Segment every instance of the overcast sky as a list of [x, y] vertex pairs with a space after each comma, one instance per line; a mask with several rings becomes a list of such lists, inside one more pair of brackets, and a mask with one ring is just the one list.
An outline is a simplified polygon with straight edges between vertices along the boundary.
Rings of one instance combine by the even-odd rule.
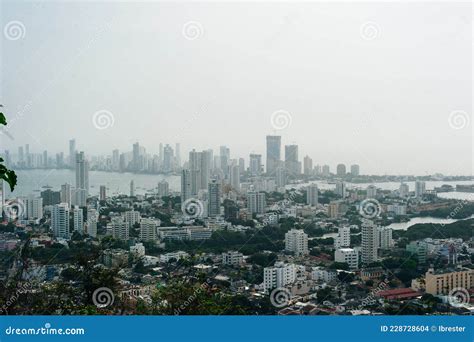
[[39, 2], [1, 1], [1, 99], [11, 123], [9, 133], [14, 139], [1, 135], [1, 146], [15, 153], [19, 144], [30, 143], [31, 152], [67, 152], [69, 138], [76, 138], [78, 148], [90, 155], [109, 154], [114, 147], [126, 152], [138, 140], [151, 153], [157, 153], [159, 143], [181, 143], [183, 160], [191, 148], [202, 149], [228, 145], [233, 157], [248, 157], [249, 152], [265, 154], [265, 134], [281, 134], [283, 144], [297, 143], [300, 147], [300, 161], [307, 154], [318, 164], [359, 163], [363, 174], [472, 174], [473, 145], [472, 100], [472, 7], [468, 2], [456, 4], [430, 3], [294, 3], [135, 3]]

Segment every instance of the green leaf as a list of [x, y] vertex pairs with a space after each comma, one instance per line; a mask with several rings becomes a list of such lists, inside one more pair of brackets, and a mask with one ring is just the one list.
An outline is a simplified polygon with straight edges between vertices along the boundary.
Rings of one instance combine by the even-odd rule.
[[11, 191], [14, 191], [14, 189], [17, 183], [17, 177], [16, 173], [12, 170], [10, 170], [6, 169], [3, 165], [0, 165], [0, 179], [2, 179], [4, 180], [9, 184]]
[[3, 113], [1, 111], [0, 113], [0, 124], [3, 125], [7, 125], [7, 122], [5, 117]]

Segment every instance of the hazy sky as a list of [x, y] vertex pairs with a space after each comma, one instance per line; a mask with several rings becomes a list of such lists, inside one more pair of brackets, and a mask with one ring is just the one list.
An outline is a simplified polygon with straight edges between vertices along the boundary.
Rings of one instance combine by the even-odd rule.
[[[183, 160], [191, 148], [214, 148], [217, 155], [219, 145], [229, 145], [232, 157], [247, 157], [250, 152], [265, 154], [265, 134], [281, 134], [283, 144], [297, 143], [300, 147], [300, 161], [307, 154], [318, 164], [355, 163], [361, 164], [361, 173], [394, 174], [472, 174], [473, 165], [472, 74], [472, 8], [470, 3], [305, 3], [220, 3], [126, 2], [118, 3], [1, 1], [1, 100], [11, 122], [9, 132], [15, 140], [1, 135], [1, 146], [15, 152], [18, 145], [29, 142], [31, 152], [67, 152], [69, 138], [76, 138], [78, 148], [91, 155], [110, 153], [111, 149], [130, 150], [133, 142], [138, 141], [152, 153], [157, 153], [159, 143], [181, 143]], [[99, 121], [103, 114], [102, 109], [114, 120]]]

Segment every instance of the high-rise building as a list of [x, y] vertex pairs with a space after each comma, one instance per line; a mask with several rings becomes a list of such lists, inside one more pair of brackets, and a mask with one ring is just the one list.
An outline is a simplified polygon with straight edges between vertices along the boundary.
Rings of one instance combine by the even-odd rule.
[[244, 158], [239, 158], [238, 163], [239, 168], [239, 172], [240, 174], [244, 174], [245, 172], [245, 162]]
[[230, 149], [225, 146], [220, 146], [220, 168], [226, 176], [227, 176], [229, 172], [228, 168], [230, 157]]
[[256, 192], [252, 191], [247, 193], [247, 207], [250, 213], [264, 214], [266, 210], [266, 194], [263, 192]]
[[211, 217], [215, 217], [220, 215], [220, 185], [216, 180], [212, 180], [209, 184], [208, 189], [208, 216]]
[[373, 199], [377, 197], [377, 187], [374, 185], [369, 185], [366, 190], [366, 198], [369, 199]]
[[285, 148], [285, 166], [288, 173], [292, 175], [297, 175], [301, 174], [301, 164], [298, 160], [298, 145], [286, 145]]
[[311, 206], [317, 206], [318, 204], [318, 188], [317, 184], [313, 183], [307, 187], [306, 199], [306, 203]]
[[169, 183], [165, 180], [163, 180], [158, 183], [158, 196], [160, 197], [164, 197], [169, 195]]
[[354, 176], [359, 176], [360, 172], [360, 168], [358, 164], [355, 164], [351, 165], [351, 175]]
[[189, 168], [190, 174], [191, 192], [192, 196], [197, 196], [200, 189], [202, 189], [202, 185], [207, 186], [207, 184], [201, 184], [202, 180], [201, 171], [202, 157], [203, 157], [201, 152], [198, 152], [193, 149], [193, 150], [189, 152]]
[[280, 164], [281, 158], [281, 136], [266, 136], [266, 173], [270, 175], [275, 173]]
[[184, 203], [187, 199], [192, 198], [191, 185], [191, 173], [188, 169], [183, 169], [181, 175], [181, 203]]
[[86, 206], [87, 199], [86, 190], [84, 189], [75, 189], [73, 193], [72, 200], [71, 204], [83, 207]]
[[238, 193], [240, 190], [240, 169], [239, 165], [233, 165], [231, 166], [230, 167], [230, 184], [233, 190], [237, 191]]
[[200, 184], [200, 189], [205, 190], [206, 190], [208, 185], [210, 181], [210, 178], [212, 166], [212, 154], [213, 156], [212, 150], [205, 150], [201, 152], [200, 165], [200, 173], [201, 177]]
[[112, 152], [112, 170], [115, 171], [121, 171], [120, 166], [120, 154], [118, 149], [114, 149]]
[[82, 152], [77, 153], [76, 156], [76, 189], [84, 189], [86, 192], [86, 196], [88, 196], [89, 192], [89, 166], [88, 162], [85, 158], [84, 152], [80, 151]]
[[129, 227], [133, 227], [136, 223], [139, 223], [141, 219], [141, 215], [139, 211], [131, 210], [124, 212], [123, 215], [124, 220], [127, 224]]
[[69, 142], [69, 162], [70, 168], [74, 169], [76, 166], [76, 143], [75, 139], [71, 139]]
[[408, 197], [409, 195], [409, 188], [408, 184], [402, 182], [400, 185], [399, 190], [399, 197], [404, 198]]
[[145, 218], [140, 220], [140, 240], [145, 241], [155, 241], [157, 238], [157, 222], [152, 219], [145, 219]]
[[106, 186], [102, 185], [100, 187], [99, 196], [99, 200], [101, 201], [105, 201], [106, 199]]
[[378, 239], [378, 233], [376, 225], [372, 221], [368, 220], [363, 220], [362, 225], [362, 259], [361, 257], [362, 263], [367, 265], [376, 261], [377, 261]]
[[304, 174], [307, 175], [311, 175], [313, 172], [313, 163], [312, 159], [308, 156], [305, 156], [304, 159], [303, 166]]
[[339, 182], [336, 182], [336, 190], [335, 190], [337, 195], [343, 198], [347, 197], [346, 196], [346, 186], [345, 182], [341, 181], [337, 181]]
[[98, 214], [96, 209], [91, 208], [87, 210], [87, 212], [86, 233], [90, 236], [95, 238], [97, 235], [97, 228]]
[[41, 192], [41, 196], [43, 200], [43, 204], [44, 206], [48, 206], [58, 204], [62, 202], [61, 199], [61, 192], [59, 191], [52, 191], [51, 189], [47, 189]]
[[163, 151], [163, 171], [167, 173], [172, 172], [173, 170], [173, 165], [174, 153], [172, 148], [170, 145], [166, 144]]
[[415, 195], [417, 198], [421, 198], [426, 192], [426, 185], [425, 181], [416, 181], [415, 184]]
[[283, 167], [277, 167], [275, 173], [276, 173], [275, 177], [276, 179], [276, 183], [277, 187], [283, 187], [287, 184], [287, 180], [286, 169]]
[[69, 205], [66, 203], [62, 203], [60, 204], [54, 205], [51, 214], [51, 228], [55, 237], [60, 238], [69, 239], [70, 235], [69, 230]]
[[61, 203], [67, 203], [70, 207], [72, 203], [72, 198], [71, 185], [67, 183], [62, 185], [61, 184], [60, 199]]
[[285, 264], [282, 262], [278, 262], [272, 267], [264, 267], [264, 280], [263, 282], [264, 288], [267, 292], [270, 290], [277, 288], [281, 288], [294, 283], [296, 279], [296, 266], [293, 264]]
[[36, 197], [32, 195], [22, 199], [25, 209], [23, 214], [24, 218], [26, 218], [30, 220], [43, 218], [43, 201], [42, 197]]
[[260, 175], [262, 171], [262, 167], [261, 156], [260, 154], [250, 154], [249, 165], [249, 171], [252, 176], [256, 176]]
[[392, 238], [392, 232], [393, 232], [392, 228], [388, 227], [377, 227], [377, 235], [378, 233], [377, 239], [378, 243], [378, 247], [382, 249], [389, 249], [395, 246]]
[[334, 240], [334, 246], [336, 249], [341, 248], [350, 247], [351, 242], [350, 227], [339, 227], [338, 230], [338, 235]]
[[130, 185], [130, 197], [134, 197], [135, 195], [135, 189], [134, 180], [131, 180]]
[[77, 233], [83, 234], [84, 232], [83, 211], [83, 209], [76, 206], [75, 206], [73, 210], [73, 227], [74, 231], [79, 232]]
[[353, 270], [358, 268], [359, 258], [358, 252], [355, 250], [351, 248], [340, 248], [335, 250], [334, 261], [340, 263], [346, 263], [348, 264], [350, 269]]
[[329, 177], [330, 175], [330, 169], [329, 165], [323, 165], [322, 168], [322, 175], [325, 177]]
[[308, 248], [308, 235], [302, 230], [294, 229], [290, 229], [285, 235], [285, 250], [292, 252], [297, 256], [306, 255], [309, 253]]
[[121, 217], [113, 217], [108, 225], [107, 223], [107, 235], [109, 235], [117, 239], [124, 240], [128, 240], [129, 238], [129, 227], [128, 223], [124, 221]]
[[345, 176], [346, 174], [346, 166], [343, 164], [338, 164], [337, 167], [337, 176]]
[[141, 170], [140, 163], [140, 146], [138, 142], [137, 142], [133, 144], [132, 153], [132, 163], [131, 167], [132, 171], [139, 171]]

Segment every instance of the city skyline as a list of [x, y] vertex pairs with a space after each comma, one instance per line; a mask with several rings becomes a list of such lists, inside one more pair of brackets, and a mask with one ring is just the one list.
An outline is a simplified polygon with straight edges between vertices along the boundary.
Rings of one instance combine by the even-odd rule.
[[[362, 164], [367, 174], [472, 174], [472, 114], [470, 29], [467, 4], [424, 3], [406, 10], [406, 5], [340, 4], [326, 7], [323, 3], [270, 5], [234, 4], [219, 5], [150, 3], [142, 4], [55, 4], [43, 3], [35, 8], [35, 15], [23, 10], [28, 4], [7, 1], [3, 7], [5, 24], [20, 21], [20, 38], [7, 36], [2, 42], [2, 81], [1, 96], [9, 122], [6, 133], [1, 135], [2, 147], [13, 149], [20, 142], [30, 142], [32, 148], [57, 152], [58, 143], [75, 136], [81, 149], [92, 155], [108, 153], [111, 148], [126, 149], [135, 142], [157, 149], [158, 142], [181, 143], [183, 151], [227, 145], [235, 155], [265, 154], [264, 135], [282, 135], [286, 145], [295, 144], [300, 146], [299, 154], [329, 164]], [[399, 53], [409, 46], [415, 51], [408, 57]], [[93, 7], [95, 15], [87, 15]]]

